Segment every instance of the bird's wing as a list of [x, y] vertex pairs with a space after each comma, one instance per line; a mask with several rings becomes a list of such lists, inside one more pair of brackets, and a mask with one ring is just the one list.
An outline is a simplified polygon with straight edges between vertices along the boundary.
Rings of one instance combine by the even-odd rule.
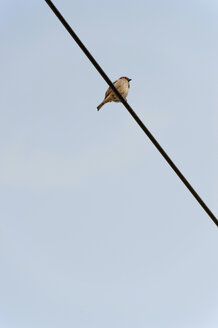
[[[114, 91], [112, 91], [111, 87], [109, 87], [106, 92], [105, 94], [105, 98], [106, 98]], [[115, 85], [115, 83], [119, 80], [116, 80], [116, 81], [112, 83]]]

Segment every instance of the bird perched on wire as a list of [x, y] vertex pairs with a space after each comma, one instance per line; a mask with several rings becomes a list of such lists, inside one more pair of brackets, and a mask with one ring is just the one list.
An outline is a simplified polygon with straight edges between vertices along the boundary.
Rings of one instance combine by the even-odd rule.
[[[125, 100], [127, 96], [129, 91], [131, 78], [125, 77], [120, 77], [120, 78], [113, 83], [113, 84], [119, 92], [123, 97]], [[98, 112], [99, 111], [101, 107], [105, 104], [109, 102], [120, 102], [120, 100], [117, 95], [113, 92], [111, 88], [109, 87], [106, 92], [105, 94], [105, 98], [104, 99], [97, 108]]]

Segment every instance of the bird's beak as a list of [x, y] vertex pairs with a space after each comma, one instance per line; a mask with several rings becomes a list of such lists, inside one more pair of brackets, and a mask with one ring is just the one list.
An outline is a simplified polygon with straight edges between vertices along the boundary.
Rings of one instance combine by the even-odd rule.
[[129, 83], [132, 79], [128, 79]]

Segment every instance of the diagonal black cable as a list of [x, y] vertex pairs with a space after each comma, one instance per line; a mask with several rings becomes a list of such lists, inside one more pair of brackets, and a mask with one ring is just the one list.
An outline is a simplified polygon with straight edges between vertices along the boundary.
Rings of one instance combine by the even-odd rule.
[[64, 18], [58, 10], [50, 0], [45, 0], [45, 1], [51, 9], [67, 30], [72, 37], [82, 50], [103, 78], [112, 89], [126, 108], [154, 145], [162, 155], [177, 175], [189, 190], [198, 202], [213, 221], [218, 227], [218, 220], [202, 199], [200, 197], [181, 172], [173, 162], [161, 146], [147, 128], [137, 115], [126, 101], [115, 87], [111, 81], [102, 69], [88, 50], [78, 37]]

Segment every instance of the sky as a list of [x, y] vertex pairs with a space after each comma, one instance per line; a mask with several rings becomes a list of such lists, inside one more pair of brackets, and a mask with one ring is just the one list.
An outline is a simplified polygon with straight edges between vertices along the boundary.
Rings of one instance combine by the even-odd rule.
[[[51, 11], [44, 1], [2, 0], [0, 4], [0, 29], [1, 41], [0, 64], [0, 200], [0, 327], [5, 328], [57, 328], [61, 327], [94, 328], [124, 327], [153, 328], [218, 328], [218, 263], [217, 259], [218, 239], [217, 228], [137, 125], [121, 103], [106, 104], [98, 113], [96, 107], [103, 100], [107, 85]], [[132, 79], [128, 102], [213, 212], [218, 216], [218, 113], [218, 44], [217, 40], [218, 20], [218, 5], [216, 0], [160, 0], [110, 1], [100, 0], [86, 1], [54, 0], [55, 4], [113, 82], [122, 75]]]

